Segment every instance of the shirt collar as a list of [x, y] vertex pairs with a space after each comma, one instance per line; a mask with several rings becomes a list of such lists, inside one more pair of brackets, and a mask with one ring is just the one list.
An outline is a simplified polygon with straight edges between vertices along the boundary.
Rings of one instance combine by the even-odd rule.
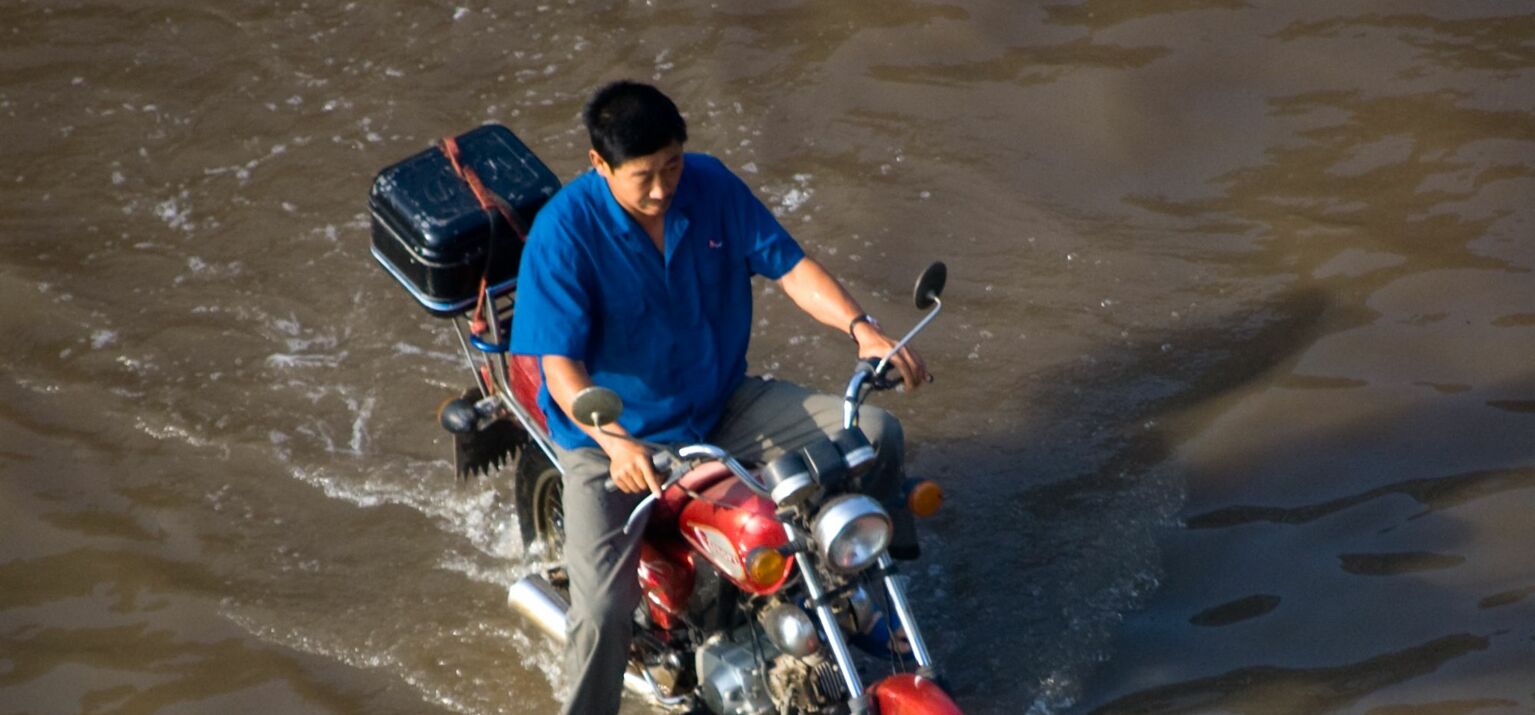
[[[638, 224], [622, 207], [613, 196], [606, 180], [594, 169], [587, 169], [588, 179], [597, 183], [597, 195], [602, 208], [600, 215], [605, 227], [614, 234], [623, 235], [640, 230]], [[685, 153], [683, 174], [673, 201], [668, 210], [669, 222], [681, 218], [685, 219], [690, 216], [690, 209], [698, 192], [696, 172], [689, 169], [693, 162], [691, 154]]]

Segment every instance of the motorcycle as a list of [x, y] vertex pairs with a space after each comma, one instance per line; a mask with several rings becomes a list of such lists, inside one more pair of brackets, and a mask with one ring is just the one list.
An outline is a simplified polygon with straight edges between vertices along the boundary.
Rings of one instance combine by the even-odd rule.
[[[871, 394], [900, 384], [885, 377], [889, 360], [939, 314], [947, 269], [935, 262], [916, 281], [915, 305], [927, 313], [884, 359], [859, 361], [846, 386], [842, 430], [763, 464], [746, 465], [721, 448], [710, 444], [664, 445], [634, 439], [653, 451], [657, 473], [666, 475], [659, 497], [648, 494], [631, 513], [624, 530], [644, 529], [637, 577], [643, 587], [625, 688], [666, 710], [737, 715], [784, 713], [877, 713], [881, 715], [953, 715], [961, 712], [947, 694], [908, 597], [904, 580], [887, 550], [894, 527], [882, 504], [854, 488], [874, 463], [875, 451], [858, 427], [858, 408]], [[476, 385], [439, 409], [439, 421], [454, 437], [454, 468], [459, 477], [490, 473], [512, 461], [514, 504], [525, 545], [553, 566], [518, 580], [509, 590], [509, 604], [555, 643], [564, 645], [567, 606], [562, 567], [562, 478], [538, 399], [541, 375], [535, 358], [507, 352], [516, 286], [488, 245], [475, 261], [445, 261], [448, 253], [460, 258], [509, 229], [517, 233], [558, 183], [507, 130], [493, 125], [447, 141], [437, 157], [426, 152], [380, 172], [373, 194], [374, 256], [431, 314], [451, 319]], [[483, 214], [466, 239], [461, 225], [449, 236], [426, 234], [421, 226], [450, 226], [452, 221], [399, 221], [403, 206], [418, 216], [474, 213], [452, 203], [454, 175], [475, 188]], [[580, 392], [572, 403], [573, 420], [614, 435], [605, 427], [617, 421], [623, 403], [613, 391], [595, 385]], [[943, 496], [934, 483], [917, 479], [906, 484], [907, 504], [918, 517], [936, 512]], [[481, 266], [477, 289], [469, 293], [460, 264]], [[462, 148], [474, 148], [484, 181], [474, 175], [476, 160], [461, 158]], [[433, 184], [400, 198], [401, 186]], [[454, 172], [442, 179], [445, 158]]]

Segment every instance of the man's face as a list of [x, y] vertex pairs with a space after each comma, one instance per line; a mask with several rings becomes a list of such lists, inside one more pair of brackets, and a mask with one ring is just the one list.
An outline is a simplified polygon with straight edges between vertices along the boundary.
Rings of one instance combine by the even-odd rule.
[[673, 200], [683, 169], [683, 146], [677, 142], [652, 154], [627, 160], [615, 167], [608, 165], [594, 149], [589, 154], [592, 164], [607, 182], [611, 192], [622, 208], [640, 221], [663, 217]]

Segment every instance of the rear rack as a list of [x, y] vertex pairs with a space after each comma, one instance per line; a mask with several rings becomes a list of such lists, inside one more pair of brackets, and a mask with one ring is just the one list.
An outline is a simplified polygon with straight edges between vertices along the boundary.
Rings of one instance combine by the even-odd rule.
[[[498, 404], [515, 418], [557, 469], [559, 464], [552, 441], [543, 425], [518, 401], [510, 383], [510, 365], [507, 349], [511, 335], [503, 334], [501, 314], [511, 315], [516, 293], [504, 284], [487, 287], [484, 305], [489, 343], [472, 334], [467, 315], [461, 312], [452, 316], [454, 327], [467, 363], [476, 377], [482, 395], [494, 396]], [[515, 287], [515, 279], [508, 281]]]

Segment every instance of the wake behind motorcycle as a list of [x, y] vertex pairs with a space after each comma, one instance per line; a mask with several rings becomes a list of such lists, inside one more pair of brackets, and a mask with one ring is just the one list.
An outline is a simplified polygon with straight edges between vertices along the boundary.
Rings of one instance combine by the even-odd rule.
[[[658, 473], [667, 475], [660, 496], [648, 495], [633, 511], [625, 530], [644, 529], [638, 572], [644, 601], [635, 614], [635, 638], [625, 685], [629, 690], [668, 710], [741, 715], [780, 713], [879, 713], [883, 715], [950, 715], [960, 712], [946, 692], [888, 548], [894, 527], [881, 503], [857, 490], [860, 479], [874, 464], [875, 451], [858, 426], [858, 408], [872, 393], [898, 384], [885, 378], [888, 356], [858, 363], [846, 387], [842, 429], [761, 464], [746, 465], [717, 445], [641, 443], [653, 450]], [[516, 256], [533, 216], [559, 182], [509, 130], [491, 124], [445, 142], [380, 172], [370, 197], [374, 256], [431, 314], [451, 320], [476, 385], [439, 411], [440, 422], [455, 438], [455, 471], [461, 476], [492, 471], [512, 459], [514, 501], [525, 544], [556, 566], [518, 581], [509, 590], [509, 603], [557, 644], [566, 640], [566, 604], [560, 561], [563, 524], [561, 476], [537, 397], [541, 375], [535, 358], [507, 353], [514, 304]], [[573, 419], [599, 430], [615, 422], [623, 408], [617, 394], [595, 386], [576, 395]], [[916, 284], [915, 304], [929, 313], [897, 344], [893, 355], [939, 313], [946, 268], [935, 262]], [[920, 517], [936, 512], [942, 495], [933, 482], [908, 482], [908, 506]]]

